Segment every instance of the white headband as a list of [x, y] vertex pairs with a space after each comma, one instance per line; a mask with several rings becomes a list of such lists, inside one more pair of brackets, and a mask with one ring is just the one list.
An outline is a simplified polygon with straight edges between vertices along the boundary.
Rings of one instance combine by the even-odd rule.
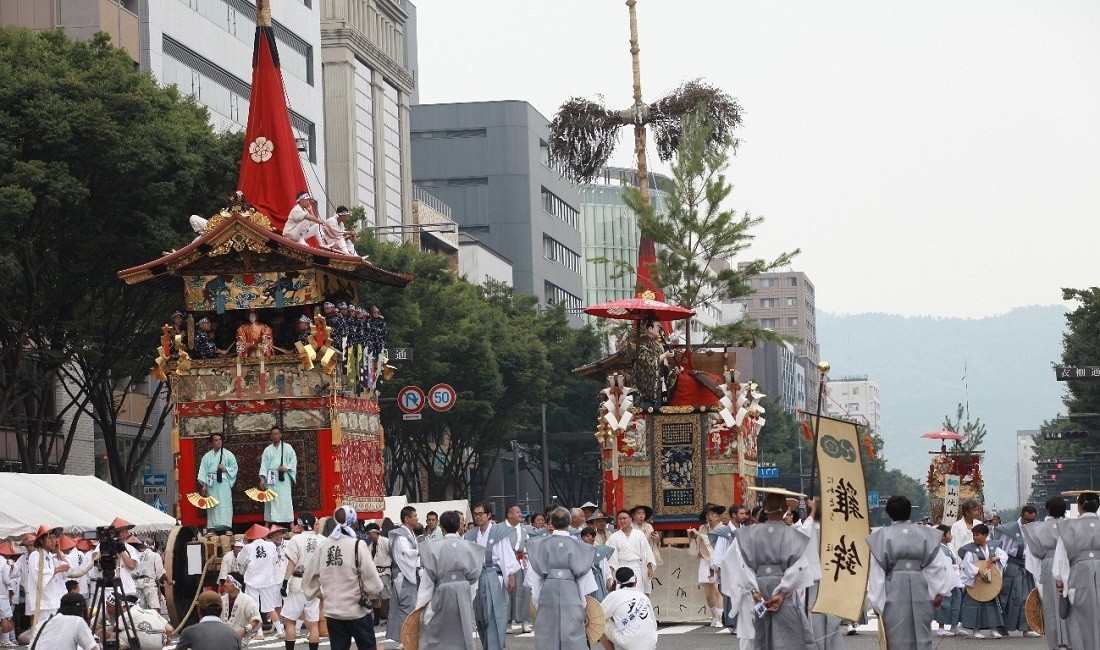
[[336, 514], [342, 510], [345, 514], [344, 523], [337, 523], [337, 528], [330, 534], [330, 539], [337, 540], [342, 534], [354, 538], [356, 537], [354, 526], [357, 520], [357, 514], [355, 509], [349, 505], [342, 505], [334, 510], [333, 519], [337, 522]]

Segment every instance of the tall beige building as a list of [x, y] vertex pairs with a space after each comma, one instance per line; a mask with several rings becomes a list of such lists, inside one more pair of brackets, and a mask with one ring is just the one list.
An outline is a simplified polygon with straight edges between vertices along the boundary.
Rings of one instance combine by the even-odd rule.
[[415, 7], [406, 0], [321, 0], [321, 51], [325, 106], [327, 193], [332, 202], [350, 207], [363, 206], [367, 228], [374, 228], [379, 235], [399, 240], [409, 229], [413, 198], [410, 147], [410, 104], [415, 101]]
[[[772, 330], [799, 340], [793, 342], [797, 363], [805, 370], [805, 411], [816, 412], [820, 382], [817, 367], [820, 355], [816, 332], [815, 286], [804, 273], [791, 271], [760, 274], [749, 281], [756, 293], [741, 300], [746, 314], [757, 322], [758, 327]], [[743, 262], [738, 268], [744, 268]]]

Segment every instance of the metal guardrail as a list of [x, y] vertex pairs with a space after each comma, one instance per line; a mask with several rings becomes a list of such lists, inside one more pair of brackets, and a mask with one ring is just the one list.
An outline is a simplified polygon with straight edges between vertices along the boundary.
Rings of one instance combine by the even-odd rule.
[[451, 213], [451, 207], [441, 200], [429, 193], [421, 187], [413, 184], [413, 198], [425, 204], [448, 219], [453, 221]]

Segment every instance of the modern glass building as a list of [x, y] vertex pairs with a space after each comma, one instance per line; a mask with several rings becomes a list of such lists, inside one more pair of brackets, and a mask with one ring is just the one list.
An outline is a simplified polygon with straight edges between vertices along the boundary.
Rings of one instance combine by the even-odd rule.
[[[591, 305], [612, 300], [630, 298], [635, 295], [635, 272], [623, 269], [636, 269], [640, 236], [636, 216], [623, 200], [624, 187], [637, 187], [638, 179], [636, 170], [627, 168], [605, 167], [594, 181], [580, 187], [581, 200], [582, 272], [585, 305]], [[651, 199], [659, 213], [665, 210], [665, 189], [672, 183], [668, 177], [650, 172], [648, 178]]]

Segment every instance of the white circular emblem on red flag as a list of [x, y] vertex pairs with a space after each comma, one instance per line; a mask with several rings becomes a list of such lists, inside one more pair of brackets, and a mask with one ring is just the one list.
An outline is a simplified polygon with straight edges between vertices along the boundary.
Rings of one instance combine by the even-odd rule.
[[260, 136], [249, 145], [249, 151], [250, 157], [254, 162], [259, 163], [265, 162], [271, 158], [274, 150], [274, 143], [265, 137]]

